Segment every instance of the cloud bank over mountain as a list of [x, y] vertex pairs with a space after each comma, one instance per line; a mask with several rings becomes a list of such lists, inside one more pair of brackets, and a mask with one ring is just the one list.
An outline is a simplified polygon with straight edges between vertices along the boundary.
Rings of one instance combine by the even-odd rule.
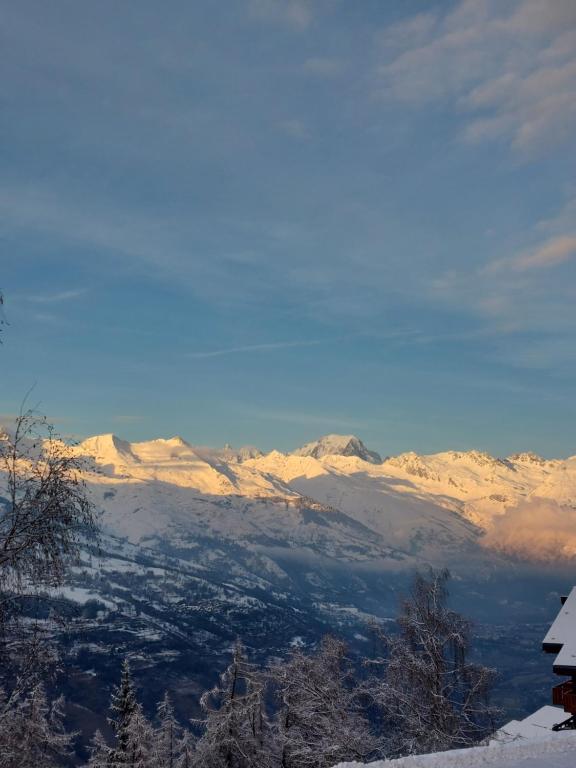
[[563, 559], [573, 559], [576, 555], [576, 507], [568, 504], [562, 504], [550, 499], [533, 497], [507, 510], [504, 514], [494, 519], [483, 540], [483, 545], [498, 551], [513, 553], [520, 558], [553, 562]]

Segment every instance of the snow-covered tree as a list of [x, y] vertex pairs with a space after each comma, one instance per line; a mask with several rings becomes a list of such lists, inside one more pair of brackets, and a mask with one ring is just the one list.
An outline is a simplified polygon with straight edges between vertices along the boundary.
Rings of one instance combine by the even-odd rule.
[[365, 760], [373, 753], [376, 742], [369, 725], [362, 712], [358, 691], [353, 678], [344, 643], [328, 635], [322, 641], [317, 651], [308, 654], [299, 649], [295, 650], [286, 661], [276, 663], [271, 669], [271, 673], [279, 703], [275, 726], [279, 764], [283, 768], [327, 768], [343, 760]]
[[395, 635], [378, 632], [387, 652], [386, 657], [375, 661], [374, 667], [381, 672], [369, 681], [367, 687], [374, 701], [379, 705], [388, 728], [388, 754], [424, 753], [469, 746], [491, 733], [496, 710], [489, 705], [489, 695], [494, 677], [493, 670], [466, 660], [470, 645], [471, 626], [469, 621], [447, 607], [447, 585], [450, 575], [446, 569], [439, 572], [431, 570], [427, 574], [417, 573], [409, 595], [405, 600], [398, 618], [399, 633]]
[[8, 697], [3, 688], [0, 688], [0, 768], [10, 768], [16, 764], [15, 760], [17, 755], [17, 751], [18, 745], [15, 737], [19, 730], [20, 726], [18, 709], [16, 705], [15, 697]]
[[153, 731], [150, 724], [144, 715], [141, 705], [137, 703], [136, 707], [129, 719], [126, 726], [126, 746], [125, 753], [120, 755], [120, 760], [116, 756], [116, 762], [112, 761], [112, 765], [130, 766], [128, 768], [157, 768], [158, 764], [153, 753]]
[[166, 692], [157, 709], [158, 729], [157, 727], [154, 742], [154, 756], [157, 768], [177, 768], [177, 763], [182, 750], [182, 729], [175, 717], [173, 706], [168, 692]]
[[90, 757], [88, 765], [88, 768], [109, 768], [111, 761], [111, 754], [112, 752], [100, 730], [97, 730], [92, 738], [89, 750], [90, 752]]
[[138, 705], [130, 670], [129, 662], [126, 658], [123, 663], [120, 683], [113, 693], [110, 707], [111, 711], [109, 722], [114, 731], [116, 743], [111, 752], [110, 759], [111, 765], [127, 765], [130, 752], [130, 733], [131, 721], [137, 709]]
[[264, 687], [263, 677], [247, 659], [242, 644], [237, 642], [234, 649], [232, 662], [221, 676], [218, 684], [202, 696], [200, 703], [205, 716], [203, 723], [205, 730], [195, 747], [194, 765], [203, 768], [267, 768], [271, 763], [270, 747], [267, 743], [268, 727], [263, 705]]
[[19, 621], [23, 608], [31, 601], [39, 600], [38, 592], [46, 585], [53, 586], [62, 583], [68, 565], [77, 561], [83, 536], [95, 534], [94, 510], [81, 477], [81, 461], [71, 448], [57, 438], [44, 418], [30, 410], [22, 410], [10, 430], [0, 430], [0, 636], [0, 682], [13, 699], [26, 694], [34, 688], [45, 665], [55, 658], [44, 627]]
[[190, 731], [185, 729], [177, 747], [178, 757], [176, 763], [176, 768], [194, 768], [198, 764], [194, 762], [195, 747], [195, 741]]
[[63, 722], [64, 717], [63, 706], [63, 699], [59, 698], [50, 705], [42, 684], [37, 684], [26, 697], [13, 697], [5, 711], [5, 715], [0, 732], [0, 768], [52, 768], [61, 764], [61, 760], [70, 753], [71, 743], [77, 734], [65, 733]]
[[23, 582], [58, 584], [62, 582], [67, 564], [77, 559], [82, 537], [95, 533], [94, 507], [87, 495], [81, 476], [82, 463], [73, 450], [55, 436], [53, 430], [44, 418], [29, 410], [17, 416], [12, 431], [0, 434], [0, 549], [0, 590], [12, 592], [22, 587]]

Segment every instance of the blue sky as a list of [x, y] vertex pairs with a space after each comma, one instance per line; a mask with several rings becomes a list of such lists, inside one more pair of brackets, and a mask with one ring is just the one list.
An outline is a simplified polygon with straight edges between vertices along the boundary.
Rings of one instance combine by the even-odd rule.
[[547, 455], [574, 455], [576, 354], [576, 6], [572, 0], [463, 0], [454, 3], [405, 0], [250, 0], [178, 2], [5, 2], [1, 4], [0, 281], [8, 321], [0, 354], [0, 414], [10, 416], [28, 389], [64, 434], [81, 435], [113, 431], [130, 440], [180, 434], [198, 444], [249, 443], [286, 450], [326, 432], [356, 433], [381, 453], [478, 448], [501, 454], [529, 448]]

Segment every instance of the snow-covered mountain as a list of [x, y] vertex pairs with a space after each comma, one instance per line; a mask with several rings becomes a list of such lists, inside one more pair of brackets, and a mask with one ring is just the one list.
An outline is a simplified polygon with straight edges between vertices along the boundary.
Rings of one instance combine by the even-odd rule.
[[334, 455], [347, 456], [354, 456], [368, 462], [376, 464], [382, 463], [382, 459], [377, 452], [369, 450], [359, 438], [353, 435], [343, 435], [331, 434], [322, 437], [315, 441], [306, 444], [292, 453], [296, 456], [310, 456], [314, 458], [320, 459], [326, 456]]
[[198, 536], [222, 538], [261, 552], [313, 554], [346, 561], [377, 562], [379, 567], [398, 569], [420, 562], [474, 564], [494, 553], [511, 554], [530, 561], [576, 556], [576, 458], [547, 460], [527, 452], [502, 459], [477, 451], [451, 451], [425, 456], [410, 452], [382, 461], [355, 436], [328, 435], [290, 454], [274, 451], [264, 456], [254, 449], [242, 451], [195, 448], [180, 437], [130, 443], [109, 434], [86, 439], [75, 450], [89, 461], [87, 479], [109, 530], [134, 543], [168, 539], [172, 545], [189, 546]]

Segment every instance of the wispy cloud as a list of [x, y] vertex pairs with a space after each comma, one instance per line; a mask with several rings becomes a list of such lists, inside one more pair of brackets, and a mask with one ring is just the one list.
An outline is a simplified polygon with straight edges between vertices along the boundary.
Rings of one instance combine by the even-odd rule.
[[22, 297], [27, 301], [36, 304], [56, 304], [76, 299], [82, 296], [86, 293], [86, 289], [73, 289], [54, 293], [30, 295]]
[[47, 312], [36, 312], [32, 315], [32, 319], [41, 324], [46, 325], [55, 326], [60, 324], [61, 320], [57, 315]]
[[[225, 256], [218, 259], [194, 259], [191, 245], [196, 234], [189, 224], [165, 215], [147, 215], [132, 211], [123, 213], [101, 201], [90, 205], [80, 205], [70, 194], [39, 184], [0, 186], [0, 222], [14, 230], [26, 230], [50, 235], [67, 244], [79, 244], [100, 251], [103, 259], [118, 256], [137, 266], [141, 272], [153, 272], [155, 276], [167, 280], [176, 279], [198, 287], [198, 291], [206, 295], [216, 293], [222, 297], [238, 291], [229, 272], [229, 261]], [[54, 295], [56, 301], [76, 298], [76, 293], [69, 291]], [[31, 298], [38, 303], [50, 303], [50, 296], [36, 296]]]
[[576, 329], [576, 317], [573, 310], [576, 299], [576, 290], [572, 279], [567, 277], [566, 270], [571, 270], [576, 259], [575, 209], [574, 200], [570, 199], [556, 216], [536, 223], [531, 234], [531, 244], [515, 253], [488, 261], [482, 266], [468, 270], [450, 270], [431, 282], [432, 293], [445, 304], [475, 312], [501, 335], [520, 334], [531, 331], [548, 335], [532, 349], [528, 349], [521, 338], [516, 349], [509, 349], [507, 353], [509, 362], [518, 361], [522, 366], [542, 367], [542, 361], [553, 360], [555, 365], [572, 360], [573, 334]]
[[523, 154], [538, 151], [573, 137], [576, 126], [576, 4], [571, 0], [556, 0], [552, 4], [539, 0], [513, 0], [506, 4], [495, 0], [461, 0], [448, 12], [419, 14], [387, 28], [380, 37], [382, 64], [379, 72], [381, 92], [396, 99], [416, 105], [451, 101], [454, 108], [465, 116], [464, 140], [472, 142], [501, 139]]
[[237, 354], [259, 352], [273, 352], [286, 349], [309, 347], [318, 346], [327, 343], [331, 340], [293, 340], [295, 341], [274, 342], [230, 347], [219, 349], [186, 353], [185, 356], [191, 359], [201, 359], [225, 356], [233, 354]]
[[547, 238], [520, 252], [510, 257], [494, 260], [488, 263], [483, 269], [479, 270], [479, 275], [502, 274], [513, 272], [529, 272], [533, 270], [546, 270], [566, 263], [576, 257], [576, 235], [564, 234]]
[[511, 264], [514, 269], [521, 270], [534, 269], [550, 267], [567, 262], [576, 256], [576, 235], [555, 236], [535, 249], [519, 256], [514, 259]]
[[544, 219], [536, 223], [534, 230], [533, 245], [510, 257], [490, 262], [484, 270], [488, 273], [493, 272], [500, 273], [508, 271], [521, 272], [551, 268], [571, 261], [576, 255], [576, 197], [571, 197], [557, 214], [548, 219]]
[[388, 342], [425, 343], [430, 340], [418, 330], [407, 328], [387, 331], [363, 333], [351, 333], [330, 338], [293, 340], [236, 346], [206, 351], [196, 351], [185, 353], [186, 358], [199, 359], [217, 357], [233, 354], [259, 352], [273, 352], [286, 349], [313, 347], [352, 341], [362, 338], [376, 340], [381, 343]]

